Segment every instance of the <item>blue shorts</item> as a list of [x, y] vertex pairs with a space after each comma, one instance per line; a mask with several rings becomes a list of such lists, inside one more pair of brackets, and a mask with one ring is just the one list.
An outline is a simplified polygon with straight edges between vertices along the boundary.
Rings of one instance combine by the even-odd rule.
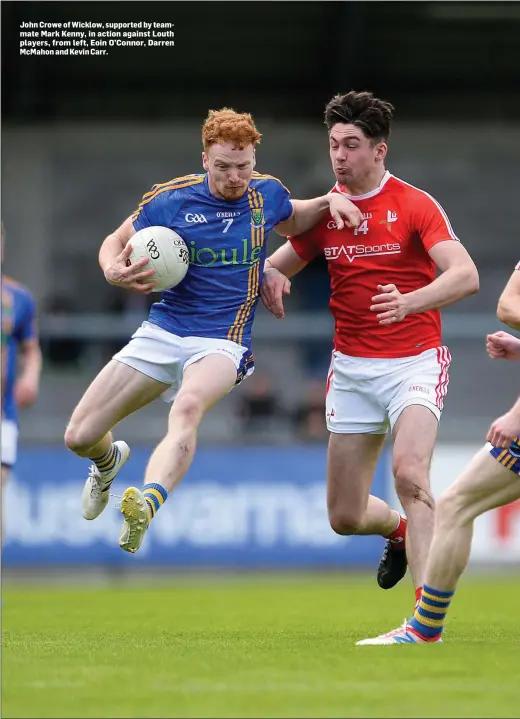
[[520, 436], [512, 443], [508, 449], [499, 448], [489, 445], [490, 449], [490, 454], [494, 457], [503, 465], [512, 471], [516, 474], [520, 475]]

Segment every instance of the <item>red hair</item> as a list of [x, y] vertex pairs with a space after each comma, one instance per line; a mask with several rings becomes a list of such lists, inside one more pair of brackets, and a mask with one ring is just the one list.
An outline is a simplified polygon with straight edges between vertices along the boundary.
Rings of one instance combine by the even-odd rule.
[[238, 113], [229, 108], [222, 108], [220, 111], [210, 110], [202, 129], [202, 140], [205, 152], [212, 144], [230, 142], [236, 145], [241, 149], [250, 144], [254, 146], [259, 143], [262, 136], [258, 131], [252, 117], [249, 113]]

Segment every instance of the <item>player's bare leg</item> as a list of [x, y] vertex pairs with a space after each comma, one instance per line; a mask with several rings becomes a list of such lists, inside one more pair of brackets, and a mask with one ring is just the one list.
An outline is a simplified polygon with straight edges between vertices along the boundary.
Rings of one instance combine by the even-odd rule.
[[397, 494], [405, 511], [407, 519], [406, 553], [415, 588], [418, 593], [423, 583], [427, 559], [433, 533], [435, 503], [431, 492], [429, 476], [432, 454], [434, 449], [438, 428], [437, 418], [428, 408], [421, 405], [412, 405], [404, 409], [394, 427], [393, 469]]
[[65, 433], [65, 443], [70, 450], [82, 457], [90, 457], [94, 451], [99, 452], [108, 447], [111, 440], [110, 430], [119, 422], [158, 397], [166, 390], [168, 386], [117, 360], [111, 360], [101, 371], [89, 386], [73, 413]]
[[467, 565], [470, 552], [474, 521], [477, 517], [494, 508], [506, 505], [520, 498], [520, 481], [518, 475], [505, 467], [489, 454], [489, 450], [484, 447], [473, 458], [456, 481], [442, 494], [437, 503], [435, 529], [427, 564], [425, 583], [443, 591], [451, 591], [455, 589], [457, 582]]
[[377, 534], [386, 537], [395, 529], [399, 519], [398, 513], [391, 509], [386, 502], [370, 494], [370, 489], [376, 468], [385, 440], [385, 434], [347, 434], [331, 433], [328, 450], [327, 481], [327, 501], [330, 525], [339, 535], [350, 535], [354, 534], [365, 535]]
[[426, 569], [424, 585], [420, 601], [411, 620], [398, 629], [377, 637], [358, 642], [358, 644], [382, 644], [439, 642], [444, 628], [445, 619], [458, 582], [468, 563], [475, 518], [496, 507], [504, 506], [520, 498], [520, 484], [518, 474], [505, 467], [490, 455], [489, 448], [483, 447], [473, 458], [455, 482], [442, 494], [437, 503], [435, 519], [435, 526]]
[[116, 360], [111, 360], [93, 381], [75, 409], [65, 432], [65, 443], [69, 449], [81, 457], [88, 457], [94, 462], [83, 490], [82, 501], [83, 516], [87, 519], [95, 519], [108, 504], [110, 484], [130, 455], [129, 447], [124, 441], [113, 442], [111, 430], [118, 422], [154, 400], [166, 390], [168, 385], [157, 381], [129, 366]]
[[211, 354], [185, 368], [182, 385], [170, 412], [167, 434], [154, 451], [147, 466], [143, 491], [133, 487], [126, 490], [121, 503], [121, 510], [125, 517], [119, 545], [127, 551], [134, 552], [138, 549], [151, 519], [187, 471], [194, 457], [198, 428], [206, 412], [217, 402], [230, 392], [236, 382], [237, 370], [234, 362], [222, 354]]

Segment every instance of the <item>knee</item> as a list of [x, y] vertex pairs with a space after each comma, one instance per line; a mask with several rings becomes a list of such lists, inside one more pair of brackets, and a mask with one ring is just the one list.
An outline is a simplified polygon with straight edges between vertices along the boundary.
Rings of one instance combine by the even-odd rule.
[[97, 436], [87, 424], [83, 423], [77, 423], [71, 420], [65, 431], [64, 442], [68, 449], [75, 453], [82, 454], [86, 452], [96, 444], [101, 438]]
[[421, 503], [433, 511], [435, 507], [435, 502], [431, 492], [429, 480], [429, 467], [425, 464], [408, 459], [401, 461], [395, 461], [393, 469], [395, 480], [395, 488], [398, 496], [403, 506], [417, 503]]
[[330, 525], [334, 532], [344, 536], [357, 534], [363, 525], [363, 517], [351, 509], [344, 507], [334, 507], [329, 509], [329, 519]]
[[183, 427], [193, 428], [198, 426], [204, 414], [204, 407], [201, 399], [195, 392], [187, 392], [183, 394], [179, 394], [172, 408], [172, 416], [181, 419]]
[[471, 503], [466, 496], [455, 487], [450, 487], [439, 497], [436, 508], [436, 524], [440, 527], [451, 527], [456, 524], [463, 524], [469, 519], [471, 519]]

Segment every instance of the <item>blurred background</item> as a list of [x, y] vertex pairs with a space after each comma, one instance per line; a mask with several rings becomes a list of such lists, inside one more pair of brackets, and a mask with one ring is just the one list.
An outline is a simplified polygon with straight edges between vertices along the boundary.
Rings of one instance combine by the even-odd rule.
[[[108, 286], [96, 261], [102, 239], [126, 218], [153, 184], [200, 170], [200, 129], [208, 110], [226, 106], [252, 113], [263, 136], [257, 168], [281, 178], [297, 199], [326, 193], [333, 183], [322, 111], [332, 94], [367, 88], [396, 106], [387, 165], [390, 172], [428, 191], [444, 206], [455, 230], [479, 266], [481, 292], [444, 312], [444, 336], [453, 356], [451, 380], [431, 475], [435, 495], [450, 483], [484, 437], [489, 423], [511, 404], [518, 368], [492, 365], [485, 353], [485, 335], [501, 327], [495, 316], [498, 297], [519, 258], [520, 74], [520, 4], [505, 2], [193, 2], [103, 3], [3, 2], [2, 7], [2, 216], [6, 229], [5, 273], [28, 285], [37, 299], [44, 363], [40, 400], [22, 415], [20, 456], [9, 492], [4, 567], [92, 564], [116, 568], [165, 563], [186, 566], [376, 566], [384, 542], [378, 538], [338, 538], [327, 525], [325, 502], [326, 427], [324, 417], [324, 384], [331, 351], [332, 322], [328, 312], [328, 277], [325, 262], [316, 261], [294, 280], [285, 320], [279, 323], [260, 306], [255, 327], [256, 373], [208, 415], [200, 430], [199, 452], [190, 473], [154, 523], [149, 540], [136, 557], [128, 557], [117, 548], [119, 514], [112, 508], [92, 525], [80, 519], [79, 499], [88, 464], [65, 451], [61, 438], [70, 413], [95, 374], [146, 317], [149, 301]], [[19, 56], [19, 25], [43, 21], [175, 22], [175, 48], [113, 48], [106, 57]], [[168, 406], [159, 400], [121, 424], [115, 434], [131, 443], [135, 454], [118, 479], [119, 487], [140, 483], [149, 452], [164, 432]], [[520, 557], [520, 513], [517, 506], [481, 519], [472, 556], [475, 562], [501, 557], [516, 563]], [[391, 470], [385, 453], [375, 478], [374, 492], [393, 501]], [[269, 238], [269, 252], [282, 242], [274, 233]]]

